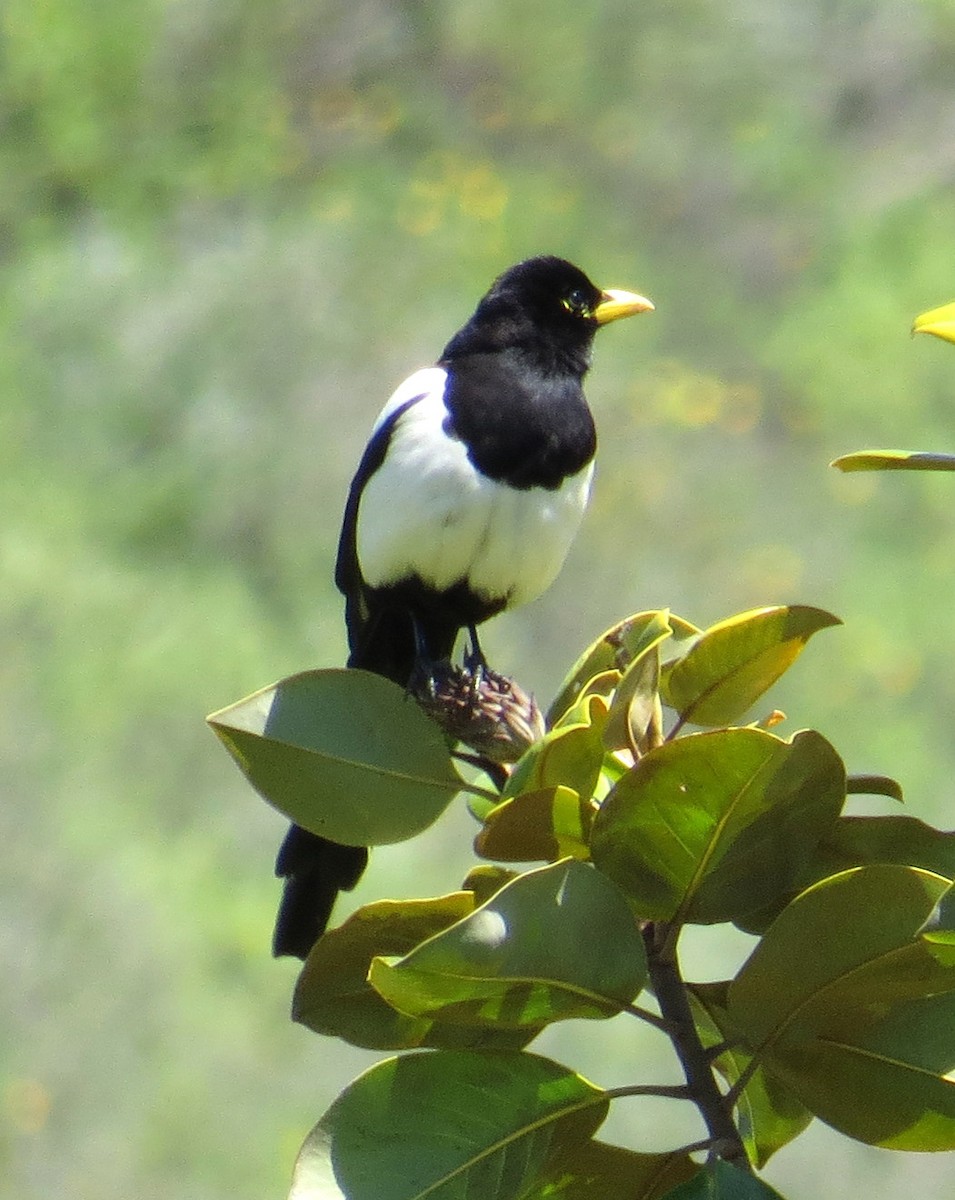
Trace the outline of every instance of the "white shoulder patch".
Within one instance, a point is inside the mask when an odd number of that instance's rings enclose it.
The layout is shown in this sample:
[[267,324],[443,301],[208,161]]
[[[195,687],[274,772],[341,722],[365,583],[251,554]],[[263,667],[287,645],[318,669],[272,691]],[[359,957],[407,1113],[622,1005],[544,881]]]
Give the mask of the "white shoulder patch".
[[365,483],[357,516],[356,547],[363,577],[372,588],[395,583],[415,575],[439,593],[463,583],[480,596],[512,606],[532,600],[550,584],[562,565],[587,505],[593,466],[591,462],[556,489],[516,489],[482,475],[470,460],[466,443],[447,432],[444,397],[448,374],[442,367],[418,370],[400,385],[377,418],[376,429],[406,402],[420,397],[394,424],[383,461]]
[[442,402],[447,378],[447,371],[440,367],[431,367],[418,370],[402,382],[390,397],[376,419],[373,428],[373,433],[385,422],[392,413],[410,400],[423,395],[429,398]]

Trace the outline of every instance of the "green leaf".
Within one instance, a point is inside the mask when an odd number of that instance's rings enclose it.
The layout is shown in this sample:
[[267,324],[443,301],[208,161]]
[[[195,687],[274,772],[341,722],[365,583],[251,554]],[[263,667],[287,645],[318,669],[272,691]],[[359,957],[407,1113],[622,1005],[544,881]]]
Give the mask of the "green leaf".
[[902,470],[915,471],[955,471],[955,454],[895,450],[856,451],[836,458],[830,465],[844,472]]
[[288,677],[206,718],[255,789],[272,805],[305,829],[349,845],[389,844],[411,838],[432,824],[457,792],[467,787],[455,770],[443,734],[394,683],[362,670],[315,670]]
[[628,665],[648,647],[658,641],[660,632],[668,630],[674,639],[684,639],[699,633],[696,627],[664,610],[634,614],[605,631],[579,658],[562,684],[548,712],[547,723],[549,727],[555,724],[574,703],[590,679],[608,670],[625,671]]
[[475,839],[475,851],[488,859],[515,862],[552,861],[568,856],[584,860],[589,859],[589,834],[594,814],[593,804],[568,787],[556,787],[534,792],[527,792],[499,804],[487,816],[484,827]]
[[822,610],[805,606],[780,606],[749,611],[721,622],[703,632],[684,655],[663,671],[661,692],[664,702],[677,711],[682,722],[708,726],[722,726],[738,720],[794,662],[811,636],[818,631],[841,623],[838,618]]
[[604,733],[604,744],[611,749],[635,749],[642,753],[647,749],[646,741],[648,730],[662,726],[659,696],[660,664],[660,646],[673,633],[663,614],[659,612],[657,621],[646,626],[640,647],[623,673],[612,700]]
[[857,794],[866,795],[881,795],[904,803],[904,794],[900,783],[889,777],[876,774],[852,774],[847,777],[847,795]]
[[823,839],[819,849],[826,875],[831,875],[851,867],[877,863],[890,863],[921,868],[955,880],[955,832],[942,832],[916,818],[905,816],[883,816],[861,817],[843,816],[832,826]]
[[370,965],[375,955],[402,955],[473,911],[476,899],[471,892],[463,891],[434,899],[407,901],[382,901],[362,907],[337,928],[328,931],[313,948],[297,981],[292,1003],[292,1019],[321,1034],[338,1037],[354,1045],[372,1049],[404,1049],[425,1046],[449,1048],[521,1048],[529,1039],[527,1033],[451,1026],[398,1013],[366,981]]
[[802,1020],[808,1004],[817,1003],[838,983],[863,967],[912,944],[948,887],[948,881],[925,870],[882,864],[848,870],[814,885],[796,898],[769,928],[729,988],[729,1019],[744,1033],[751,1048],[760,1050],[768,1040],[777,1038],[797,1016]]
[[525,1053],[434,1051],[389,1059],[373,1066],[346,1089],[306,1140],[297,1163],[290,1200],[341,1197],[357,1200],[457,1200],[469,1195],[485,1200],[519,1200],[556,1158],[586,1144],[606,1116],[608,1102],[603,1092],[557,1062]]
[[695,1175],[701,1169],[689,1156],[678,1152],[666,1154],[644,1154],[597,1141],[591,1141],[560,1157],[522,1200],[658,1200],[678,1184]]
[[822,880],[853,867],[882,863],[917,867],[955,880],[955,833],[940,831],[915,818],[904,816],[874,816],[868,817],[840,816],[824,835],[800,880],[790,895],[780,897],[772,906],[746,914],[735,922],[747,932],[763,933],[785,906],[797,893]]
[[779,1193],[757,1177],[721,1159],[717,1159],[707,1164],[689,1181],[667,1193],[660,1200],[783,1200]]
[[[807,1041],[798,1048],[788,1045],[773,1054],[772,1070],[783,1074],[817,1115],[839,1131],[862,1142],[891,1149],[921,1152],[955,1150],[955,1083],[947,1077],[955,1063],[952,1045],[955,1022],[955,996],[951,992],[896,1006],[890,1018],[876,1026],[848,1029],[844,1035],[820,1033],[814,1041]],[[926,1054],[926,1042],[939,1040],[935,1032],[944,1034],[944,1056]],[[903,969],[920,969],[914,955]]]
[[369,980],[387,1001],[402,1012],[451,1022],[505,1028],[541,1027],[548,1022],[574,1017],[601,1018],[617,1014],[641,989],[646,979],[646,963],[642,938],[621,894],[601,873],[570,859],[520,875],[472,914],[420,945],[393,966],[378,958],[372,965]]
[[826,880],[803,893],[773,923],[729,989],[728,1015],[755,1056],[815,1114],[847,1135],[871,1144],[910,1150],[955,1149],[955,1084],[944,1077],[955,1063],[955,949],[920,935],[950,885],[948,880],[918,869],[893,865],[876,865],[852,870]]
[[615,786],[595,817],[590,848],[594,863],[619,885],[642,918],[710,923],[734,919],[789,892],[804,869],[816,845],[837,816],[844,799],[844,768],[836,752],[818,733],[803,730],[787,742],[759,729],[724,729],[677,739],[647,753]]
[[581,797],[589,799],[596,788],[603,764],[605,751],[602,736],[609,708],[608,700],[600,693],[592,693],[579,700],[558,726],[529,748],[515,766],[504,789],[504,799],[525,792],[539,791],[560,786],[572,789]]
[[732,1088],[745,1072],[747,1081],[736,1107],[738,1128],[749,1156],[757,1168],[763,1167],[772,1155],[803,1132],[813,1118],[813,1114],[779,1081],[759,1067],[752,1068],[752,1054],[739,1044],[739,1037],[726,1012],[728,982],[688,985],[695,1021],[705,1047],[727,1044],[727,1048],[714,1060],[714,1066]]
[[479,864],[471,868],[462,884],[462,890],[467,890],[473,892],[475,897],[475,906],[483,904],[512,880],[518,876],[518,872],[500,866],[487,864]]

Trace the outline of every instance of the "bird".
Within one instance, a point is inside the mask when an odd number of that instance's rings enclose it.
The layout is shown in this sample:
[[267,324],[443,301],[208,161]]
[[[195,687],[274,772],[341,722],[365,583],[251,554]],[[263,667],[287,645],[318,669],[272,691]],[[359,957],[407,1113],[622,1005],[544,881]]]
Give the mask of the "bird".
[[[348,492],[334,577],[344,597],[349,650],[347,665],[380,674],[405,688],[451,656],[461,630],[471,641],[464,665],[474,671],[486,666],[476,627],[500,612],[530,602],[546,590],[560,570],[588,505],[597,443],[594,420],[582,389],[596,331],[608,322],[653,310],[652,301],[634,292],[596,286],[582,270],[563,258],[543,254],[520,262],[499,275],[465,324],[452,336],[435,364],[412,373],[394,392],[378,416]],[[292,824],[278,854],[275,871],[285,882],[273,940],[273,954],[305,958],[325,929],[339,891],[352,889],[366,868],[366,847],[342,846]]]

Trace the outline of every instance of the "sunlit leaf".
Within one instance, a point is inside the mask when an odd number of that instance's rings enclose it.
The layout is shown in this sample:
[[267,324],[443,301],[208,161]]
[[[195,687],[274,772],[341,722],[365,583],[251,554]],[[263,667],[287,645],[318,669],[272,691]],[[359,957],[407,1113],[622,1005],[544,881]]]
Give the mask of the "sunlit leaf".
[[914,471],[955,471],[955,455],[943,453],[895,450],[872,450],[855,452],[838,457],[830,465],[844,472],[903,470]]
[[433,899],[406,901],[381,901],[361,908],[337,928],[330,930],[314,946],[297,981],[292,1006],[293,1019],[319,1033],[340,1038],[352,1044],[372,1049],[404,1049],[424,1046],[450,1048],[519,1048],[529,1037],[509,1031],[449,1026],[395,1012],[366,981],[372,959],[377,955],[402,955],[474,910],[474,894],[464,891]]
[[728,1015],[750,1049],[813,1113],[846,1134],[872,1144],[908,1150],[955,1149],[955,1084],[945,1077],[955,1064],[955,947],[931,942],[921,934],[949,887],[948,880],[924,871],[892,864],[853,869],[816,885],[795,899],[771,926],[728,990]]
[[290,1200],[316,1200],[337,1197],[360,1200],[456,1200],[468,1195],[488,1200],[519,1200],[555,1157],[586,1145],[605,1117],[608,1103],[603,1093],[580,1076],[553,1061],[526,1053],[436,1051],[389,1059],[373,1066],[346,1089],[307,1139],[300,1154]]
[[794,662],[811,636],[822,629],[840,624],[839,619],[825,611],[805,606],[782,606],[755,610],[724,620],[704,631],[685,654],[664,670],[661,680],[661,691],[664,702],[677,711],[682,721],[705,726],[722,726],[738,720]]
[[591,838],[591,854],[596,865],[617,883],[642,917],[707,923],[730,920],[787,893],[799,877],[820,838],[836,818],[844,799],[844,767],[829,743],[813,730],[799,733],[787,742],[756,728],[722,730],[680,738],[651,751],[615,786],[595,817]]
[[487,815],[484,827],[475,839],[475,850],[488,859],[516,862],[551,861],[568,856],[584,860],[589,858],[589,834],[594,814],[593,804],[568,787],[559,787],[533,792],[527,792],[501,803]]
[[641,752],[646,749],[645,740],[649,729],[655,724],[658,729],[661,723],[659,695],[660,663],[659,647],[672,633],[661,612],[658,621],[647,626],[643,643],[623,673],[612,700],[604,733],[605,744],[612,749],[635,748]]
[[471,1023],[502,1028],[540,1027],[551,1021],[573,1017],[599,1018],[615,1014],[641,990],[647,973],[643,941],[623,897],[609,880],[586,865],[567,860],[520,875],[472,914],[424,943],[393,965],[376,959],[369,977],[374,987],[398,1010],[415,1015],[434,1017],[457,1024]]
[[892,865],[876,865],[844,871],[809,888],[788,905],[765,934],[729,988],[729,1016],[745,1034],[750,1045],[761,1046],[766,1039],[778,1037],[792,1019],[803,1014],[806,1005],[861,967],[911,945],[949,885],[945,879],[926,871]]
[[581,797],[590,798],[597,784],[603,763],[605,751],[602,736],[609,708],[607,698],[595,692],[577,702],[559,725],[531,747],[516,764],[503,792],[505,798],[528,792],[563,786],[572,789]]
[[211,716],[207,719],[254,788],[271,804],[306,829],[346,844],[369,845],[397,842],[412,837],[432,824],[457,792],[466,786],[456,773],[443,734],[396,685],[380,676],[357,670],[318,670],[288,677]]
[[483,904],[519,874],[516,871],[496,865],[486,864],[480,864],[471,868],[462,884],[462,890],[467,890],[473,892],[475,899],[475,907]]
[[699,632],[696,627],[664,610],[635,614],[616,624],[599,637],[579,658],[562,684],[549,710],[547,719],[548,725],[554,724],[575,701],[587,682],[595,676],[608,670],[616,670],[623,673],[631,662],[646,648],[658,640],[661,629],[669,629],[674,639],[683,639]]

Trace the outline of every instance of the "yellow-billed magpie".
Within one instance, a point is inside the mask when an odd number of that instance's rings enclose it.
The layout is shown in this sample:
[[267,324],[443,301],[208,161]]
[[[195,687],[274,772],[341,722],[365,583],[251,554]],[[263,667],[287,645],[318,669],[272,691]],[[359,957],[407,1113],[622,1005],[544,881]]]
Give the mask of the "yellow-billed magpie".
[[[654,308],[650,301],[629,291],[599,289],[580,269],[560,258],[543,255],[515,265],[496,280],[467,323],[450,340],[435,366],[418,371],[399,386],[379,415],[353,481],[345,508],[335,578],[345,597],[350,666],[374,671],[406,687],[414,674],[450,657],[460,629],[471,631],[471,666],[483,663],[474,627],[500,611],[535,599],[550,585],[563,563],[588,503],[596,444],[594,423],[582,389],[595,333],[602,324]],[[286,879],[272,951],[304,958],[325,928],[338,891],[353,888],[368,861],[366,848],[340,845],[292,825],[279,852],[275,872]]]

